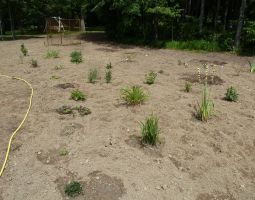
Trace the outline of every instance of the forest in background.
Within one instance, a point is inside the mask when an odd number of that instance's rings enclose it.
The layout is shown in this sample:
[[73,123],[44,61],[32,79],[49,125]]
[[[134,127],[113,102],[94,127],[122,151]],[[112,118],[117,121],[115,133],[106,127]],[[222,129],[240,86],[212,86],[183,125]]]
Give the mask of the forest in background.
[[16,33],[22,34],[33,33],[43,33],[45,26],[45,20],[47,17],[58,16],[65,18],[79,18],[83,19],[88,27],[103,26],[109,38],[130,43],[145,44],[154,44],[161,47],[214,51],[233,51],[243,53],[255,54],[255,0],[0,0],[0,27],[1,35],[11,34],[14,39]]

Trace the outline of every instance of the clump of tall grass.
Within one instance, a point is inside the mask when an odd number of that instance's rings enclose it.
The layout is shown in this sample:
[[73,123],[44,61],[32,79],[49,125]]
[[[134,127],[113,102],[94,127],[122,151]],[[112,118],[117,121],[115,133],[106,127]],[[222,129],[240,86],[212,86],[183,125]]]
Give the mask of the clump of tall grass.
[[210,99],[210,95],[208,90],[207,85],[205,85],[202,92],[202,97],[200,105],[198,102],[197,113],[197,117],[202,121],[207,122],[212,115],[214,110],[214,104],[212,100]]
[[152,83],[153,85],[157,76],[157,73],[153,71],[150,71],[149,73],[145,75],[146,82],[145,80],[146,84],[147,84],[151,85]]
[[24,46],[26,45],[22,44],[21,45],[20,49],[22,54],[24,55],[22,56],[27,56],[28,54],[28,49]]
[[106,70],[105,75],[105,77],[106,83],[110,83],[112,78],[112,71],[110,70]]
[[121,90],[121,98],[129,105],[135,105],[142,104],[148,97],[148,96],[140,86],[133,86],[129,87],[123,88]]
[[158,118],[154,115],[152,114],[148,117],[147,117],[144,123],[141,123],[141,129],[142,139],[142,143],[148,144],[151,145],[156,145],[157,141],[158,141],[159,131],[158,122]]
[[98,75],[98,73],[97,69],[90,69],[88,75],[88,82],[91,83],[95,83]]
[[46,58],[49,58],[47,59],[52,58],[59,58],[59,51],[55,50],[48,50],[46,54]]
[[80,51],[74,51],[70,54],[71,60],[71,62],[74,63],[78,64],[82,62],[82,55]]

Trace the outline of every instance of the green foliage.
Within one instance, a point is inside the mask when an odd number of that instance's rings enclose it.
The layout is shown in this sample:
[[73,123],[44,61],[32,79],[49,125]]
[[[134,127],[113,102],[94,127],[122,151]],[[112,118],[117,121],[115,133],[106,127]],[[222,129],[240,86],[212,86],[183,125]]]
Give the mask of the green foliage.
[[235,88],[231,86],[232,87],[228,88],[226,93],[225,94],[225,98],[227,101],[236,102],[238,100],[239,94],[238,94],[236,89]]
[[70,197],[75,197],[81,194],[83,189],[82,188],[81,184],[79,182],[75,181],[72,182],[66,185],[65,190],[65,194]]
[[21,45],[20,49],[23,55],[23,56],[27,56],[28,55],[28,51],[24,44],[21,44]]
[[79,106],[75,108],[81,116],[83,116],[91,114],[91,110],[88,108],[81,106]]
[[121,98],[129,105],[135,105],[142,104],[148,97],[148,96],[140,86],[132,86],[130,87],[122,88],[121,93]]
[[63,106],[61,107],[56,110],[57,112],[58,113],[62,115],[71,114],[73,114],[73,111],[71,107],[69,106]]
[[185,85],[185,92],[189,93],[192,89],[192,87],[191,83],[186,82]]
[[105,74],[105,77],[106,83],[110,83],[112,78],[112,71],[111,70],[107,70]]
[[213,113],[214,108],[214,104],[212,100],[211,100],[209,96],[209,92],[207,86],[205,85],[202,92],[202,97],[201,102],[202,103],[198,104],[197,115],[198,119],[202,120],[203,121],[207,122],[212,115]]
[[97,78],[98,73],[97,69],[90,69],[88,75],[88,82],[91,83],[95,83]]
[[55,50],[48,50],[46,56],[46,58],[49,58],[47,59],[52,58],[59,58],[59,51]]
[[156,144],[158,140],[159,131],[158,124],[158,118],[156,116],[152,115],[151,115],[146,119],[145,123],[141,123],[141,127],[142,141],[144,143],[152,145],[156,145]]
[[106,65],[106,69],[112,69],[112,64],[110,63]]
[[82,62],[82,56],[81,52],[77,51],[73,51],[70,56],[71,58],[71,62],[74,63],[78,64]]
[[251,73],[255,73],[255,63],[251,63],[250,61],[250,71]]
[[149,73],[145,75],[146,83],[150,85],[153,84],[154,84],[156,77],[157,77],[157,73],[153,71],[150,71]]
[[79,91],[78,89],[71,92],[71,99],[72,99],[76,101],[85,101],[86,99],[85,93],[84,95],[81,91]]
[[37,60],[33,59],[31,61],[31,66],[35,68],[39,66],[38,65]]
[[69,154],[68,150],[64,148],[61,148],[59,151],[59,155],[61,156],[65,156]]

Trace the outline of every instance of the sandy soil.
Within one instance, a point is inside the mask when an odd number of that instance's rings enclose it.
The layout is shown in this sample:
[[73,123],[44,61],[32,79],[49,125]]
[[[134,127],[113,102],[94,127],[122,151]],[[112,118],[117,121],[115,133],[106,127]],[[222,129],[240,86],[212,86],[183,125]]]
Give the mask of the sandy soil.
[[[67,199],[64,193],[65,184],[73,180],[79,180],[83,185],[83,194],[75,199],[96,200],[255,200],[255,194],[255,75],[249,72],[247,60],[255,59],[227,54],[186,52],[171,50],[160,50],[116,45],[104,42],[83,41],[82,46],[73,46],[51,47],[60,50],[60,59],[44,59],[47,49],[44,45],[44,38],[19,41],[0,42],[0,73],[24,78],[32,83],[35,91],[32,109],[24,126],[15,139],[7,168],[0,180],[0,200],[53,200]],[[17,127],[25,112],[28,104],[29,90],[24,83],[0,78],[0,128],[1,132],[0,147],[0,160],[2,164],[9,134]],[[184,93],[185,80],[196,77],[197,66],[202,66],[201,62],[217,63],[224,66],[216,66],[216,74],[223,82],[209,87],[215,104],[215,114],[208,123],[203,123],[194,118],[194,107],[200,98],[201,84],[193,83],[192,93]],[[139,121],[143,121],[152,112],[158,115],[161,132],[160,136],[162,143],[157,149],[143,148],[139,145],[140,128]],[[120,99],[120,89],[124,86],[137,84],[142,86],[150,96],[147,102],[140,106],[126,107]],[[73,106],[82,105],[91,108],[92,114],[83,117],[76,113],[72,115],[59,115],[55,110],[64,105]],[[69,99],[72,88],[61,89],[56,85],[70,83],[88,95],[87,102],[75,102]],[[234,103],[223,100],[226,89],[232,85],[240,92],[239,102]],[[163,74],[159,74],[155,84],[150,86],[144,84],[144,75],[150,70],[164,70]],[[82,49],[84,62],[78,65],[70,64],[70,51]],[[98,68],[100,77],[96,84],[87,84],[87,74],[90,68]],[[110,62],[113,66],[113,80],[111,84],[104,83],[104,66]],[[21,63],[19,48],[23,41],[29,50],[29,55]],[[38,59],[39,68],[32,68],[29,63],[32,58]],[[61,148],[68,150],[69,154],[65,156],[60,155]],[[59,63],[65,67],[59,70],[54,69]],[[188,66],[178,64],[178,60],[188,63]],[[55,80],[52,76],[61,77]]]

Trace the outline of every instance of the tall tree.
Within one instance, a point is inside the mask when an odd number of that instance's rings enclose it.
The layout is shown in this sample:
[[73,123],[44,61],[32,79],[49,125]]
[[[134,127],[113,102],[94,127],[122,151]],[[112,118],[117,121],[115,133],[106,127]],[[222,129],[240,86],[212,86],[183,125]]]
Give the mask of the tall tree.
[[240,45],[241,35],[242,30],[245,16],[246,2],[246,0],[242,0],[241,6],[240,9],[240,13],[238,22],[236,34],[235,41],[235,48],[238,49],[239,49]]
[[205,9],[205,0],[201,0],[200,14],[199,19],[199,33],[202,34],[203,30],[204,15]]

